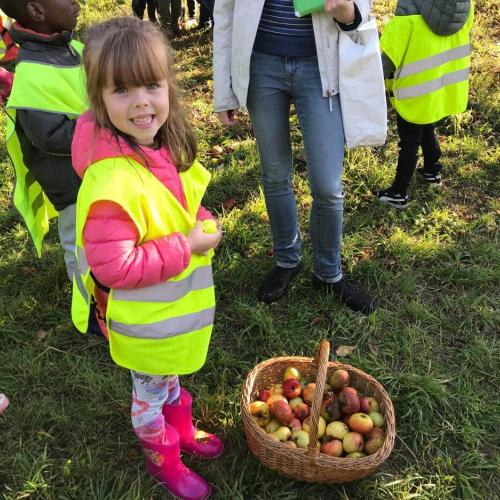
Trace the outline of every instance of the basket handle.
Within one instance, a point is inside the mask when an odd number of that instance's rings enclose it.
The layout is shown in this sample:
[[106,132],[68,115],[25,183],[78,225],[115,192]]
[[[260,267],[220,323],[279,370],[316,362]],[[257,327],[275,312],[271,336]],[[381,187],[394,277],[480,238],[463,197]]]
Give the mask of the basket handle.
[[308,448],[308,453],[311,458],[317,458],[319,455],[319,449],[317,445],[318,426],[321,407],[326,380],[330,348],[330,343],[326,340],[321,340],[317,349],[314,364],[316,365],[317,369],[316,383],[310,417],[310,423],[311,427],[310,432],[310,438]]

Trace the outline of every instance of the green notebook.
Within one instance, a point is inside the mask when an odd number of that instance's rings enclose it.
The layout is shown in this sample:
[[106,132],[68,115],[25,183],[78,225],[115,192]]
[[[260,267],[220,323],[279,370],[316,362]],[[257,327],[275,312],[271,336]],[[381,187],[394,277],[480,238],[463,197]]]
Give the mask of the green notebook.
[[314,12],[321,11],[324,9],[324,0],[293,0],[294,7],[296,16],[301,17]]

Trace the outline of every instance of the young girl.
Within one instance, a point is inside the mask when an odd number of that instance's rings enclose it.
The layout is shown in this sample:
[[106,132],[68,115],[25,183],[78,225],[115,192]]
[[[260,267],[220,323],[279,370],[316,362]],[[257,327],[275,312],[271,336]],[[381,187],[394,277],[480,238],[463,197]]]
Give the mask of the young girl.
[[221,227],[200,204],[211,175],[196,161],[196,139],[181,110],[171,68],[171,57],[161,32],[151,24],[128,17],[108,20],[90,29],[84,55],[90,110],[78,120],[73,143],[73,163],[82,180],[77,205],[77,261],[79,269],[75,274],[72,310],[73,321],[80,331],[86,332],[89,305],[95,301],[109,338],[111,356],[117,364],[131,370],[133,383],[132,424],[145,452],[148,471],[177,498],[207,498],[211,492],[209,484],[180,461],[180,450],[207,459],[222,454],[223,444],[216,436],[194,430],[191,413],[192,396],[179,386],[178,375],[191,373],[201,368],[205,361],[213,323],[215,304],[210,255],[221,239]]

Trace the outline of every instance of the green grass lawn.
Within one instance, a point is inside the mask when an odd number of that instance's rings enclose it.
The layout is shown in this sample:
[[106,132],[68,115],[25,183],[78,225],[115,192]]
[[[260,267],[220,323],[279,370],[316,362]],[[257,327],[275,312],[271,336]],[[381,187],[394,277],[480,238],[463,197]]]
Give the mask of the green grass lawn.
[[[370,190],[386,186],[393,178],[397,152],[395,118],[391,111],[389,138],[385,147],[348,151],[345,163],[345,227],[343,255],[347,274],[376,297],[380,308],[369,319],[352,313],[333,299],[316,294],[310,284],[311,254],[308,233],[308,213],[311,201],[300,137],[294,121],[295,185],[304,240],[304,269],[287,297],[270,307],[256,302],[255,289],[273,264],[271,239],[259,177],[259,160],[247,118],[239,129],[223,130],[212,113],[211,45],[209,32],[190,32],[175,41],[179,73],[200,139],[200,159],[212,171],[213,180],[204,203],[223,220],[226,234],[214,261],[218,308],[208,361],[200,372],[183,378],[183,383],[195,396],[195,413],[205,428],[221,435],[227,447],[222,457],[208,463],[186,457],[186,463],[213,483],[214,498],[332,499],[499,498],[499,432],[500,427],[498,326],[499,272],[498,202],[499,184],[499,44],[498,4],[490,0],[477,0],[469,110],[439,127],[445,168],[443,187],[436,192],[414,180],[409,208],[401,214],[374,202]],[[157,499],[169,496],[146,475],[141,450],[130,425],[130,375],[111,361],[106,343],[98,337],[78,335],[69,318],[70,290],[55,227],[51,230],[42,260],[37,260],[26,232],[11,205],[12,175],[2,134],[0,149],[0,390],[9,396],[12,404],[0,419],[0,497],[6,499]],[[371,477],[340,485],[309,484],[286,479],[261,466],[247,448],[239,408],[240,389],[247,372],[261,360],[280,355],[312,355],[320,339],[330,339],[334,351],[341,345],[355,346],[353,353],[339,360],[366,371],[382,383],[393,400],[397,421],[397,437],[392,455]],[[129,2],[120,4],[107,0],[89,0],[82,10],[81,26],[129,10]],[[381,25],[386,22],[395,2],[385,0],[374,5]]]

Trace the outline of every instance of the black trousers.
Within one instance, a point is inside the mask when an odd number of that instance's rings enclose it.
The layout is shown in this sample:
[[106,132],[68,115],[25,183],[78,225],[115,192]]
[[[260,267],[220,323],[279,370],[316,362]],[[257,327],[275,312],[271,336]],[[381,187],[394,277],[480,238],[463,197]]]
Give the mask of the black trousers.
[[148,19],[152,22],[156,22],[156,9],[157,7],[156,0],[132,0],[132,9],[135,16],[142,20],[144,15],[144,12],[147,4]]
[[408,122],[398,114],[397,117],[397,126],[400,140],[398,145],[399,147],[399,154],[395,179],[392,186],[395,191],[402,193],[406,193],[408,189],[417,164],[419,148],[421,147],[424,160],[424,170],[435,173],[441,171],[441,165],[437,162],[441,156],[441,150],[438,138],[435,129],[435,124],[420,125]]

